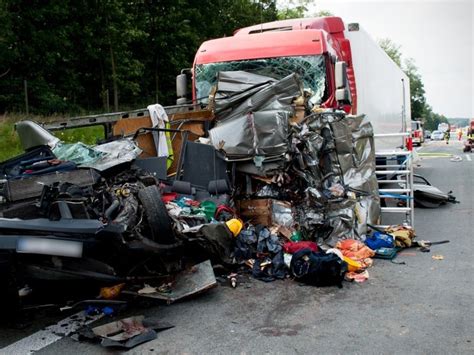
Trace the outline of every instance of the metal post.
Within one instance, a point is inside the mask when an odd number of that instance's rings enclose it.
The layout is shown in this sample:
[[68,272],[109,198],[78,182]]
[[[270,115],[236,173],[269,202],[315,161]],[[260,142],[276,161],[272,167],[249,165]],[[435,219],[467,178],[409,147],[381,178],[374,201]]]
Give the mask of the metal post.
[[[401,79],[402,83],[402,128],[402,132],[407,132],[407,125],[405,111],[406,113],[406,108],[405,89],[405,83],[403,78]],[[402,139],[402,146],[405,146],[406,142],[404,136]],[[410,137],[411,135],[411,124],[410,126]]]
[[29,115],[29,110],[28,93],[28,88],[27,81],[25,78],[24,83],[24,90],[25,102],[26,114]]
[[106,111],[109,112],[110,112],[110,104],[109,95],[109,91],[107,88],[106,93]]

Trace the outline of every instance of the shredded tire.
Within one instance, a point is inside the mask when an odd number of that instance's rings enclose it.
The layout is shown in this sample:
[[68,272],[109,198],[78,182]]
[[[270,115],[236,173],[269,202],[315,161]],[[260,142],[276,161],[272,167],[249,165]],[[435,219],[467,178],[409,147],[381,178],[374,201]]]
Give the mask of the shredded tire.
[[166,207],[161,198],[161,194],[156,186],[148,186],[138,191],[138,197],[142,205],[145,216],[147,220],[151,239],[157,243],[166,244],[171,244],[176,243],[172,227],[172,221],[167,212]]

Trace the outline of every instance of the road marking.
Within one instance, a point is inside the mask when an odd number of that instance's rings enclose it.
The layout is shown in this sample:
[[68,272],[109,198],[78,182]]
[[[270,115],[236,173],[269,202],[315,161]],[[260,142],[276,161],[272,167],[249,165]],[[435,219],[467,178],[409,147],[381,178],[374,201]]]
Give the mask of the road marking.
[[470,156],[466,154],[465,156],[468,161],[471,161],[471,157]]
[[454,155],[449,153],[433,152],[422,152],[417,154],[422,157],[451,157]]
[[64,319],[53,325],[47,327],[18,341],[0,349],[0,354],[32,354],[38,351],[75,332],[84,326],[93,322],[103,317],[103,314],[93,316],[89,316],[83,311],[82,311]]

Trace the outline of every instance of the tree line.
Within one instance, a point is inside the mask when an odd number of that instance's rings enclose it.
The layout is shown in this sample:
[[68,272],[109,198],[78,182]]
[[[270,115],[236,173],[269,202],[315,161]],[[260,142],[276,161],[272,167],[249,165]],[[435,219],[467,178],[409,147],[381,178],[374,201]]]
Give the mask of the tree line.
[[[168,105],[175,103],[175,77],[182,68],[190,67],[197,49],[204,40],[232,35],[236,28],[279,19],[305,17],[309,0],[281,0],[278,4],[276,0],[0,0],[0,112],[24,112],[28,106],[30,113],[46,115],[54,113],[79,114],[142,107],[152,102]],[[444,116],[434,113],[426,101],[422,80],[413,61],[409,58],[402,63],[400,47],[386,38],[379,43],[393,60],[403,69],[410,79],[412,118],[423,118],[428,129],[435,129],[438,123],[447,120]],[[312,16],[331,16],[331,12],[321,11]]]
[[171,104],[175,101],[175,77],[183,67],[190,67],[199,44],[207,39],[231,35],[236,28],[277,19],[276,0],[48,0],[0,0],[0,112],[11,111],[25,111],[27,93],[29,111],[38,114],[91,112],[143,106],[151,102]]

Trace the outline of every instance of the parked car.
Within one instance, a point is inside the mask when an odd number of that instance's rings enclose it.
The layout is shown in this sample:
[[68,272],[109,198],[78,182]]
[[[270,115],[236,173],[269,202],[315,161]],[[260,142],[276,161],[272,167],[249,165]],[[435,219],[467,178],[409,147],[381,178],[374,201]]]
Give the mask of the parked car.
[[443,140],[444,138],[444,133],[440,131],[436,131],[438,130],[431,132],[431,140]]
[[424,133],[424,138],[426,139],[430,139],[431,137],[431,133],[432,135],[431,131],[427,130],[425,130]]

